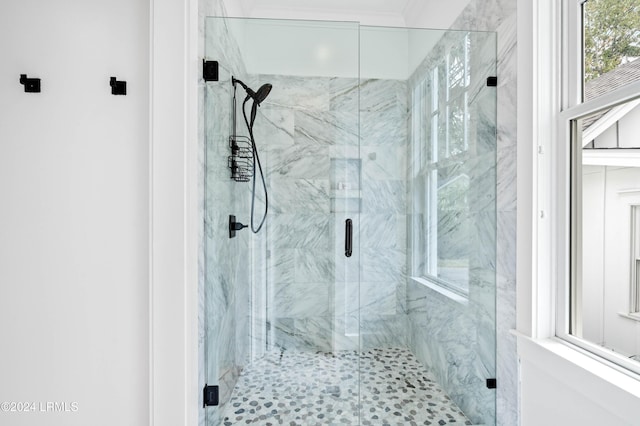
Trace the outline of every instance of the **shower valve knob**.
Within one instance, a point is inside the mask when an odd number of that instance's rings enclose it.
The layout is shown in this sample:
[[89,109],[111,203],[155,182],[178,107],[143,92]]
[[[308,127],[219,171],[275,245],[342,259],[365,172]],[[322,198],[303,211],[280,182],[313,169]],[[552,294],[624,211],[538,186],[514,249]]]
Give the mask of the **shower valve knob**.
[[229,218],[229,238],[234,238],[236,233],[236,231],[238,231],[244,228],[248,227],[248,225],[245,225],[239,222],[236,222],[236,218],[234,215],[230,215]]

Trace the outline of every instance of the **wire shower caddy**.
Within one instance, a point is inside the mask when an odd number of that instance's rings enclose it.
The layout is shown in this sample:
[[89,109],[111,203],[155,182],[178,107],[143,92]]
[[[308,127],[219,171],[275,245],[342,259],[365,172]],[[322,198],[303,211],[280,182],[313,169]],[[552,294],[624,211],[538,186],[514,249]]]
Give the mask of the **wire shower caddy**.
[[237,108],[236,97],[236,88],[234,84],[232,112],[232,120],[233,134],[229,136],[229,147],[232,153],[228,158],[228,166],[231,171],[231,179],[237,182],[249,182],[253,176],[254,170],[253,144],[251,140],[248,136],[242,136],[237,134],[236,127],[236,112]]

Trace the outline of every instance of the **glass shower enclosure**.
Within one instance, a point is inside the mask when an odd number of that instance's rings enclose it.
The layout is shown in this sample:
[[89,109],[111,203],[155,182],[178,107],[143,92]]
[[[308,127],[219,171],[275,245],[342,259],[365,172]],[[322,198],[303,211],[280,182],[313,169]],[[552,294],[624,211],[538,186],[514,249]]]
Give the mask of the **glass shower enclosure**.
[[[218,404],[204,409],[205,424],[440,424],[495,424],[495,234],[496,94],[495,90],[496,42],[494,33],[373,27],[347,22],[206,18],[206,59],[219,62],[219,80],[204,83],[204,252],[201,266],[204,272],[203,347],[205,382],[218,390]],[[266,210],[264,225],[256,232]]]

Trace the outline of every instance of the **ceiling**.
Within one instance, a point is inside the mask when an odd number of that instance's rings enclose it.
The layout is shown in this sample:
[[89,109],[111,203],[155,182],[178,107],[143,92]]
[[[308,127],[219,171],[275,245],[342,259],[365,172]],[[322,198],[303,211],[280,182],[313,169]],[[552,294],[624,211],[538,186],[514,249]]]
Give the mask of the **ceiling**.
[[467,4],[470,0],[448,0],[444,2],[440,0],[227,0],[227,5],[241,6],[236,13],[247,17],[317,19],[344,20],[358,21],[364,24],[402,26],[415,26],[439,28],[447,28]]

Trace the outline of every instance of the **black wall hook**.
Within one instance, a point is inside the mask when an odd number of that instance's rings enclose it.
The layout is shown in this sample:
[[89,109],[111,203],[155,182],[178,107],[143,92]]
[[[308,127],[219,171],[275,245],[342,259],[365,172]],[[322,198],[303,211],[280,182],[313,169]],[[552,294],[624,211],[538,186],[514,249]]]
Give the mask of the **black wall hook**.
[[112,90],[111,91],[112,95],[126,95],[126,89],[127,85],[126,81],[118,81],[117,82],[116,77],[110,77],[110,85]]
[[37,93],[41,92],[41,80],[38,78],[27,78],[27,74],[20,74],[20,84],[24,85],[24,91],[30,93]]

